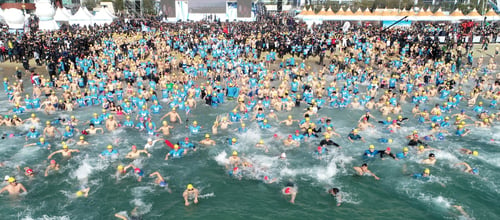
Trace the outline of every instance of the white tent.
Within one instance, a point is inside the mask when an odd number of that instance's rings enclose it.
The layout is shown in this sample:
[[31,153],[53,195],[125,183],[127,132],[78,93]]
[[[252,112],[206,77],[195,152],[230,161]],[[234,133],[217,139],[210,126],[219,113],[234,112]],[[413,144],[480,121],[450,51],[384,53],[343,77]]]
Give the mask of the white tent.
[[100,25],[109,24],[113,22],[114,16],[105,8],[101,8],[95,15],[93,18],[93,22],[98,25]]
[[57,22],[62,23],[68,23],[68,22],[70,18],[71,17],[66,14],[65,13],[62,8],[57,8],[54,16],[54,20]]
[[39,0],[34,4],[36,5],[36,9],[35,14],[38,16],[39,20],[39,29],[42,30],[58,30],[59,26],[58,25],[54,19],[55,11],[53,6],[50,1],[51,0]]
[[72,16],[71,10],[67,9],[68,8],[63,8],[62,10],[65,15],[69,18]]
[[6,9],[3,13],[4,19],[5,17],[5,22],[6,22],[10,29],[23,29],[24,27],[24,22],[25,18],[24,14],[21,10],[14,8],[9,8],[11,9]]
[[0,7],[0,21],[4,20],[3,17],[3,11]]
[[88,10],[86,14],[85,10],[87,10],[81,7],[74,15],[70,17],[69,22],[70,25],[76,25],[85,26],[85,25],[89,26],[93,24],[92,19],[91,15],[90,17],[88,12]]

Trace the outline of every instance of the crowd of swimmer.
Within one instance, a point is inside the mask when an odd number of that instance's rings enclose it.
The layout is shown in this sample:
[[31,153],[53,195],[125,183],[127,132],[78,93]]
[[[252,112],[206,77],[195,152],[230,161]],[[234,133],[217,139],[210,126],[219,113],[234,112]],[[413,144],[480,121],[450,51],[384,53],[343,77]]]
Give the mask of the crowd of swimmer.
[[[297,36],[297,32],[315,39],[290,39],[285,32],[282,37],[292,42],[285,47],[278,38],[271,50],[263,39],[270,34],[249,31],[247,36],[225,34],[221,25],[209,34],[180,28],[174,31],[153,30],[146,32],[111,33],[99,43],[88,46],[89,54],[70,58],[60,57],[56,75],[50,77],[27,70],[30,78],[20,73],[3,80],[3,88],[13,108],[0,119],[3,126],[34,125],[21,137],[30,142],[24,146],[38,146],[52,151],[48,156],[50,163],[44,172],[45,177],[61,165],[51,157],[60,153],[65,159],[80,150],[67,147],[73,143],[77,146],[88,145],[85,136],[122,129],[133,129],[151,136],[143,150],[133,146],[125,157],[135,159],[144,154],[152,156],[147,150],[160,140],[173,149],[165,155],[165,160],[182,157],[189,152],[196,151],[195,142],[187,138],[171,144],[167,139],[173,126],[182,126],[183,120],[200,102],[215,108],[221,105],[235,105],[232,110],[209,125],[199,125],[195,120],[187,126],[191,135],[201,134],[201,126],[211,129],[198,144],[202,146],[215,146],[216,142],[210,138],[233,125],[238,128],[234,132],[246,133],[248,123],[255,123],[262,129],[268,129],[276,123],[296,127],[296,132],[285,137],[272,136],[287,146],[299,146],[305,142],[317,144],[316,153],[319,157],[340,146],[332,138],[345,138],[351,142],[366,142],[360,133],[371,127],[378,127],[394,132],[405,126],[406,121],[413,120],[429,125],[430,129],[423,132],[415,131],[408,135],[409,143],[395,155],[390,148],[377,150],[373,144],[367,144],[364,161],[377,157],[403,159],[413,153],[418,154],[436,150],[427,143],[453,135],[464,137],[470,132],[469,126],[488,127],[498,120],[497,106],[499,84],[495,79],[497,51],[486,64],[481,57],[474,62],[471,47],[458,42],[447,49],[451,56],[446,57],[436,43],[403,38],[382,38],[369,32],[373,27],[356,27],[353,31],[343,34],[325,30],[319,35],[309,34],[305,28],[298,26],[296,31],[290,31],[289,36]],[[357,126],[347,134],[336,134],[333,118],[321,114],[323,108],[366,109],[366,114],[362,115]],[[93,118],[82,122],[77,115],[41,122],[36,114],[45,114],[50,117],[61,111],[70,113],[76,109],[84,109],[92,106],[102,106],[102,112],[93,114]],[[232,177],[241,178],[243,169],[252,165],[238,156],[238,151],[233,151],[226,165]],[[117,177],[132,171],[140,182],[147,173],[131,164],[117,166]],[[8,184],[0,192],[8,191],[12,195],[27,189],[13,177],[6,177]],[[198,190],[189,183],[183,194],[186,206],[198,202]],[[294,203],[298,190],[294,183],[288,183],[281,192],[292,197],[290,202]],[[368,167],[367,162],[353,168],[359,176],[367,174],[379,179]],[[119,156],[111,143],[100,155],[104,159]],[[163,187],[169,187],[159,171],[148,175],[154,177],[155,183]],[[316,56],[326,56],[330,62],[313,71]],[[304,109],[303,118],[295,119],[286,113],[295,109]],[[458,108],[463,101],[477,115],[468,115]],[[429,179],[430,169],[424,169],[413,177],[421,179]],[[456,165],[466,166],[465,172],[478,174],[478,170],[464,162]],[[431,153],[421,163],[432,164],[436,163],[435,155]],[[342,204],[338,187],[328,190]],[[267,152],[270,147],[260,140],[255,146]],[[373,111],[378,111],[385,118],[374,123]],[[36,172],[25,166],[24,175],[32,177]],[[77,192],[77,196],[88,196],[89,187]],[[239,141],[230,136],[225,144],[234,145]],[[403,112],[402,105],[413,105],[411,112]],[[464,154],[478,155],[477,151],[461,149]],[[271,183],[277,180],[264,175],[263,181]],[[44,131],[35,129],[38,123],[45,123]],[[152,120],[153,115],[162,115],[159,122]],[[467,56],[468,64],[461,64],[461,58]],[[32,85],[31,95],[25,90],[28,85]],[[19,138],[13,133],[2,138]],[[431,103],[432,98],[440,99],[440,103]],[[434,105],[429,112],[425,106]],[[380,142],[392,142],[389,138]],[[286,159],[284,152],[279,158]],[[61,141],[62,150],[57,147]]]

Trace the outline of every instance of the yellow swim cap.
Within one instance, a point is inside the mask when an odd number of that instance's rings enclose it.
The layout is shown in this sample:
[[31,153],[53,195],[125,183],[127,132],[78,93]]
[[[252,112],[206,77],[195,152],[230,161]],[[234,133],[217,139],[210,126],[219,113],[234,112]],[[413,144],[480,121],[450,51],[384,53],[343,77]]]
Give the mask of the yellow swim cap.
[[10,183],[16,182],[16,179],[13,177],[9,177],[8,180],[9,184]]
[[331,137],[329,136],[331,135],[327,134],[325,135],[325,139],[329,139]]
[[369,148],[370,149],[374,149],[375,148],[374,145],[370,145]]
[[292,119],[292,115],[289,115],[288,118],[291,119]]
[[80,136],[79,138],[80,140],[84,140],[84,136]]
[[236,138],[232,138],[232,142],[236,142],[238,140]]
[[388,139],[388,143],[392,143],[394,141],[392,139]]
[[393,119],[391,117],[387,117],[387,121],[391,121]]
[[409,151],[408,147],[404,147],[403,150],[403,152],[408,152]]
[[232,154],[233,156],[237,156],[238,155],[237,151],[233,151]]
[[478,156],[478,151],[473,151],[472,154],[474,156]]
[[419,148],[421,150],[423,150],[425,147],[422,145],[420,145]]
[[241,127],[245,127],[246,126],[243,122],[241,125]]
[[35,117],[37,116],[33,113],[32,112],[31,117]]
[[197,124],[197,121],[193,121],[193,124]]
[[122,165],[118,165],[117,168],[117,170],[123,170],[124,168],[124,166]]
[[268,122],[267,119],[264,119],[263,122],[266,123]]
[[163,125],[167,125],[167,121],[163,121],[162,123]]
[[51,122],[50,121],[46,121],[46,124],[49,125],[50,125]]
[[261,139],[259,142],[259,144],[263,144],[265,142]]
[[179,149],[179,145],[175,144],[174,147],[174,149]]
[[39,140],[42,142],[45,141],[45,138],[41,137]]
[[108,145],[107,148],[108,149],[112,149],[113,148],[112,145]]
[[425,174],[430,174],[430,171],[427,167],[424,171]]
[[357,133],[358,131],[358,129],[354,129],[353,132],[353,133]]
[[211,135],[207,134],[206,133],[205,138],[209,138],[210,136]]
[[68,147],[66,144],[63,144],[62,148],[65,149],[69,148]]
[[415,130],[414,129],[413,134],[417,134],[418,132],[419,131]]
[[79,197],[83,196],[83,192],[81,191],[77,191],[76,194],[77,197]]
[[193,189],[193,185],[192,184],[188,184],[187,187],[187,189]]

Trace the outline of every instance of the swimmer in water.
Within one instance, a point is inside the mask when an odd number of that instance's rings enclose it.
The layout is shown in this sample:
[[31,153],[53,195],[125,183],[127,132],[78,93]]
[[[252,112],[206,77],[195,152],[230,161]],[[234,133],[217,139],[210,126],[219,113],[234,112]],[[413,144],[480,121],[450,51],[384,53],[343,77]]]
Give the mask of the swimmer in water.
[[215,146],[216,142],[214,140],[210,139],[210,135],[209,134],[205,134],[205,139],[204,139],[200,141],[199,140],[199,144],[210,146],[211,144],[211,146]]
[[353,129],[349,134],[348,136],[348,140],[352,143],[357,140],[361,140],[362,142],[366,142],[363,137],[362,137],[358,134],[358,130],[357,129]]
[[125,214],[117,213],[116,212],[115,217],[124,220],[141,220],[142,218],[138,213],[137,209],[139,208],[137,207],[136,207],[130,212],[130,216],[127,215],[125,211]]
[[189,200],[193,199],[194,204],[197,204],[198,202],[198,197],[199,193],[198,189],[194,188],[192,184],[188,184],[185,191],[183,193],[183,197],[185,202],[185,206],[189,206],[190,205]]
[[365,163],[360,166],[362,167],[353,167],[353,168],[358,174],[358,175],[362,176],[366,174],[373,176],[376,180],[377,180],[381,179],[378,177],[368,169],[368,165]]
[[67,145],[63,141],[62,146],[63,144],[62,148],[63,148],[62,150],[58,150],[52,153],[48,156],[48,159],[51,159],[55,154],[59,154],[59,153],[64,157],[62,158],[66,158],[66,159],[71,157],[71,153],[76,152],[81,152],[77,149],[69,149]]
[[236,167],[241,164],[241,160],[239,156],[238,158],[238,153],[237,151],[233,151],[231,156],[228,158],[229,162],[228,166],[232,167]]
[[337,206],[340,206],[342,201],[342,195],[341,197],[340,190],[337,188],[332,188],[328,190],[328,192],[330,195],[335,197],[337,201]]
[[162,117],[161,117],[160,121],[164,121],[162,120],[166,117],[169,117],[170,122],[173,123],[177,122],[177,119],[181,125],[182,123],[182,121],[179,114],[176,112],[176,108],[174,106],[171,111],[167,113]]
[[429,165],[434,165],[436,162],[437,161],[435,157],[435,154],[431,153],[430,153],[427,159],[423,159],[421,162],[421,163]]
[[20,183],[18,183],[14,177],[9,177],[8,180],[8,185],[4,187],[0,190],[0,194],[4,192],[4,191],[8,191],[11,196],[13,196],[17,195],[21,193],[21,191],[26,192],[27,192],[26,188]]
[[146,150],[137,150],[137,148],[134,144],[131,148],[131,150],[126,156],[126,158],[131,159],[135,159],[139,158],[141,153],[147,154],[148,157],[151,157],[151,154]]
[[134,174],[137,175],[137,181],[140,182],[142,181],[142,177],[144,176],[144,171],[143,171],[139,168],[131,164],[127,165],[129,166],[124,167],[123,172],[126,173],[127,169],[132,168],[133,168]]
[[103,159],[105,159],[109,157],[116,156],[120,155],[119,154],[117,150],[113,149],[113,146],[112,145],[108,145],[107,148],[107,150],[102,151],[100,155],[98,156],[101,157]]
[[269,150],[267,146],[268,145],[265,145],[263,140],[262,139],[254,146],[257,148],[264,148],[266,153],[270,151]]
[[465,170],[464,168],[463,172],[479,175],[478,170],[477,168],[472,168],[469,164],[465,162],[460,162],[462,163],[458,163],[453,166],[461,166],[461,165],[465,166]]
[[460,153],[468,155],[478,156],[478,151],[473,151],[465,148],[461,148],[460,151]]
[[77,142],[75,143],[80,146],[87,145],[90,143],[86,141],[85,142],[85,138],[83,135],[79,137],[79,141]]
[[171,192],[171,191],[168,186],[168,183],[166,181],[161,175],[158,171],[152,173],[148,176],[152,177],[156,177],[155,182],[155,184],[157,184],[161,187],[165,187],[169,192],[170,194]]
[[82,197],[82,196],[86,198],[87,198],[89,193],[90,189],[89,187],[81,187],[83,188],[75,193],[76,195],[76,197]]
[[298,188],[296,187],[294,183],[290,182],[288,182],[284,188],[283,187],[282,192],[283,194],[288,196],[289,194],[291,197],[290,202],[294,204],[295,202],[296,197],[298,192]]
[[179,158],[186,154],[188,152],[183,149],[179,148],[179,145],[175,144],[174,147],[174,149],[172,150],[166,155],[165,160],[168,160],[169,157]]
[[49,171],[52,170],[58,171],[59,169],[59,164],[57,164],[55,160],[51,160],[49,166],[47,166],[47,168],[45,170],[45,176],[48,176]]

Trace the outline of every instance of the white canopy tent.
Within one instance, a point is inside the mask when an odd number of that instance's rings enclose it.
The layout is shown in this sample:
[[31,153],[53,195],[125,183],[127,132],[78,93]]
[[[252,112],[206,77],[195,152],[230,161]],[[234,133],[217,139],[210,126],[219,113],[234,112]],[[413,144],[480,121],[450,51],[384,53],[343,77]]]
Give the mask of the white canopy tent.
[[3,18],[3,14],[4,14],[2,9],[0,7],[0,21],[1,21],[5,20]]
[[92,17],[88,11],[88,9],[86,13],[85,11],[87,10],[81,7],[74,15],[69,18],[69,24],[72,25],[76,25],[85,26],[85,25],[89,26],[93,24]]
[[14,8],[10,8],[5,10],[3,15],[5,19],[5,21],[9,27],[9,29],[23,29],[24,27],[24,23],[25,17],[23,12],[19,9]]
[[54,20],[59,23],[68,23],[70,18],[71,17],[66,14],[65,13],[62,8],[57,8],[54,16]]
[[98,25],[101,25],[108,24],[112,23],[115,17],[111,14],[107,8],[101,8],[95,15],[93,18],[93,22]]

